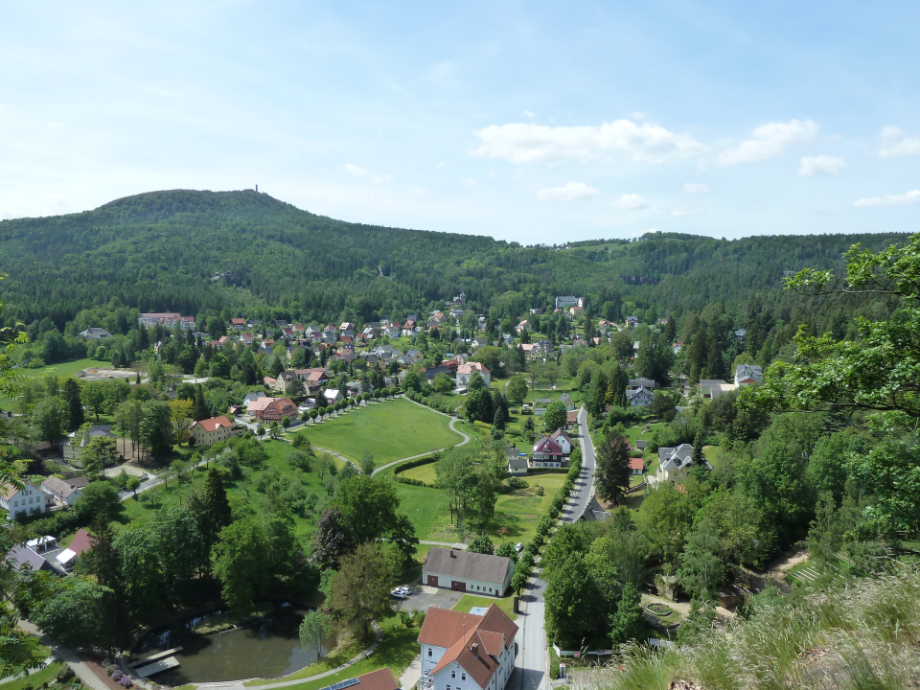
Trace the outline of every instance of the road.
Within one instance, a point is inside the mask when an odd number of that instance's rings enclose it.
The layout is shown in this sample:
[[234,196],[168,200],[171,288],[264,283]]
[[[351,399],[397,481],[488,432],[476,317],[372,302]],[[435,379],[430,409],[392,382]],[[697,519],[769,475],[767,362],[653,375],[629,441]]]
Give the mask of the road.
[[[526,591],[522,598],[522,615],[517,621],[521,628],[518,635],[519,648],[515,673],[509,683],[511,690],[545,690],[551,686],[548,676],[548,657],[545,632],[545,610],[544,595],[546,584],[540,577],[541,571],[538,563],[534,570],[534,575],[528,583]],[[578,413],[578,436],[582,453],[582,469],[574,491],[560,518],[560,522],[575,522],[582,516],[594,492],[595,454],[588,428],[586,411],[583,406]]]
[[587,413],[585,408],[581,407],[578,412],[578,434],[582,455],[582,469],[569,502],[565,508],[561,518],[563,522],[574,522],[580,519],[584,513],[590,500],[594,493],[595,457],[593,443],[590,436],[587,421]]

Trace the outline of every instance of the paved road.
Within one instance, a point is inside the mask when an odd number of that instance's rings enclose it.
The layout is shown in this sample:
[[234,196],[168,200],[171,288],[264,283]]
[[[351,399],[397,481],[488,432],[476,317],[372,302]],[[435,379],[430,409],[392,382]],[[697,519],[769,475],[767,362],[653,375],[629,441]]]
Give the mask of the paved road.
[[544,690],[548,687],[546,638],[544,626],[545,608],[543,597],[546,583],[537,576],[539,569],[535,568],[535,574],[529,582],[521,600],[522,615],[516,621],[521,628],[516,638],[519,646],[515,670],[507,686],[511,690]]
[[595,457],[593,443],[589,433],[587,421],[587,412],[583,406],[578,410],[578,435],[582,453],[582,469],[571,498],[564,510],[561,518],[562,522],[574,522],[581,518],[594,492]]

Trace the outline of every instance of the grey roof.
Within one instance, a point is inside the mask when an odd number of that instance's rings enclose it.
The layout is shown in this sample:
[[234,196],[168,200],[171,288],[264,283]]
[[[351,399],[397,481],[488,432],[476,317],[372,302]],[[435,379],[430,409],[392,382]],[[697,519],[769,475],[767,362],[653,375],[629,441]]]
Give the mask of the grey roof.
[[430,573],[499,584],[503,584],[511,562],[509,558],[450,549],[432,548],[427,555],[423,569],[426,573]]
[[522,457],[517,455],[509,458],[509,469],[528,469],[529,465],[527,456]]
[[598,502],[596,497],[592,497],[585,509],[581,519],[586,521],[605,522],[609,515]]
[[647,388],[656,388],[658,384],[656,381],[648,378],[638,378],[634,379],[630,379],[627,384],[632,387],[637,387],[641,386]]
[[12,563],[15,569],[19,569],[24,565],[29,565],[33,571],[46,570],[52,570],[50,564],[40,555],[25,546],[18,545],[12,548],[7,554],[5,560]]

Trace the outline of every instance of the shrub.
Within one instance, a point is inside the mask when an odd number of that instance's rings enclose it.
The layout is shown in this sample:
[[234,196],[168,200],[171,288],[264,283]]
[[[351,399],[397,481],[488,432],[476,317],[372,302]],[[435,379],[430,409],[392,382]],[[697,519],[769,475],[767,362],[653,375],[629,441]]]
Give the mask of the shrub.
[[536,495],[541,497],[545,495],[545,490],[543,486],[542,485],[538,485],[536,489]]
[[411,626],[412,622],[412,618],[410,612],[406,610],[400,610],[399,615],[400,620],[403,625],[407,628]]
[[510,477],[507,481],[508,486],[512,489],[516,490],[521,489],[525,489],[529,487],[529,485],[527,481],[519,477]]
[[120,681],[123,676],[123,675],[120,670],[116,669],[115,669],[110,672],[110,674],[113,680],[117,682]]
[[118,682],[121,686],[125,688],[129,688],[132,687],[132,682],[128,676],[122,676],[122,677]]
[[411,617],[413,624],[419,627],[421,627],[424,622],[426,614],[422,610],[417,610],[412,612]]
[[559,516],[561,511],[554,505],[552,506],[551,506],[549,514],[552,519],[558,519]]
[[71,681],[75,675],[73,671],[70,667],[65,665],[62,669],[60,669],[56,675],[56,681],[63,683],[67,683]]

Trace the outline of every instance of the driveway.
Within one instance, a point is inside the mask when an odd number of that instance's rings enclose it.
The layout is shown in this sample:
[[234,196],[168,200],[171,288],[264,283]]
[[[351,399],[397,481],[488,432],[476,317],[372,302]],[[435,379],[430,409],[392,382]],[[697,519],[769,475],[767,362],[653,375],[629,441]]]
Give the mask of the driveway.
[[399,609],[410,611],[420,610],[426,613],[429,607],[452,609],[462,597],[464,593],[426,586],[414,586],[412,595],[404,600],[399,600]]

